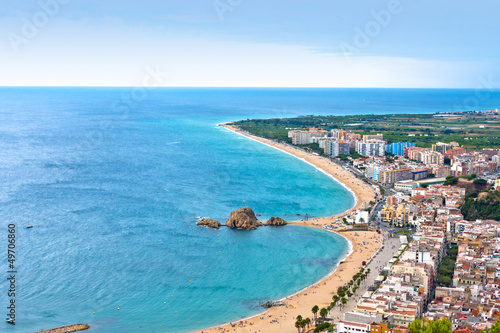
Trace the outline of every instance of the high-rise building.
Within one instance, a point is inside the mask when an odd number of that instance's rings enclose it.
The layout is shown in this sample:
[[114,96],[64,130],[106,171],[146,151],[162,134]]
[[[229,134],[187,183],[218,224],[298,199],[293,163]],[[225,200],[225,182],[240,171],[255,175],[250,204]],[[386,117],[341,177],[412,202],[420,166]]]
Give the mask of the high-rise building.
[[381,156],[379,157],[385,156],[385,142],[383,141],[375,140],[371,140],[367,142],[359,142],[361,141],[356,142],[356,152],[361,155],[366,156]]
[[327,137],[328,133],[327,131],[321,130],[315,130],[311,131],[293,131],[292,136],[292,144],[297,145],[305,144],[309,144],[312,143],[312,138],[315,137]]
[[401,169],[397,170],[381,170],[380,173],[379,178],[379,182],[382,184],[393,184],[399,181],[408,180],[412,179],[412,176],[411,169]]
[[405,150],[407,148],[411,147],[415,147],[415,143],[409,142],[394,142],[394,143],[386,145],[386,152],[390,153],[394,155],[404,156]]
[[444,155],[436,151],[429,151],[427,150],[420,153],[419,161],[420,161],[427,165],[428,164],[432,164],[443,165],[444,163]]
[[334,157],[340,156],[338,155],[342,154],[349,155],[350,153],[350,143],[349,141],[339,140],[329,140],[325,142],[325,154]]
[[355,149],[355,145],[356,141],[360,141],[362,136],[351,131],[341,130],[337,130],[333,129],[335,130],[331,130],[331,137],[334,139],[348,141],[350,142],[350,147]]

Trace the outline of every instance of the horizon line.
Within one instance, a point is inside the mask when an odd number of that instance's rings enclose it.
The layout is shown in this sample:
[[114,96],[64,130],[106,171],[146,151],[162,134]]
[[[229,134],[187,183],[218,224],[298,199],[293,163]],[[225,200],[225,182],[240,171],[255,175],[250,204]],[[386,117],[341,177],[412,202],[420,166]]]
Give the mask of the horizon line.
[[140,86],[121,86],[77,85],[11,85],[13,86],[5,85],[0,85],[0,88],[140,88],[153,89],[172,88],[179,89],[177,88],[210,89],[409,89],[445,90],[477,90],[500,91],[500,88],[493,88],[463,87],[459,88],[455,87],[348,87],[331,87],[321,86],[311,87],[289,86],[283,86],[279,87],[275,86],[165,86],[149,87],[138,85]]

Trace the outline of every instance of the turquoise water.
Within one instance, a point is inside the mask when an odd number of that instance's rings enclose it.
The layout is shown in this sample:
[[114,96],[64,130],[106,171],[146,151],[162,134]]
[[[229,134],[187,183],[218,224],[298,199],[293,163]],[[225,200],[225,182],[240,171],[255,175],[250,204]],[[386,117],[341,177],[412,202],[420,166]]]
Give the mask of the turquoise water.
[[[269,89],[158,89],[139,96],[132,89],[88,88],[0,88],[0,247],[7,249],[7,223],[17,223],[17,326],[0,323],[0,332],[27,332],[80,322],[89,322],[96,332],[185,332],[239,319],[263,311],[257,306],[261,301],[281,298],[298,291],[327,274],[347,251],[348,242],[333,233],[303,227],[263,228],[255,231],[213,230],[195,226],[198,216],[207,216],[225,221],[233,209],[249,206],[264,219],[273,216],[299,219],[297,215],[324,216],[339,213],[351,207],[355,200],[343,187],[309,165],[286,154],[218,127],[216,123],[247,118],[315,114],[384,113],[450,111],[475,92],[460,90],[387,90]],[[500,105],[500,96],[496,91],[479,103],[486,108]],[[0,278],[0,306],[6,308],[8,283]],[[7,274],[6,258],[0,266],[0,274]],[[34,229],[24,229],[26,224],[34,224]]]

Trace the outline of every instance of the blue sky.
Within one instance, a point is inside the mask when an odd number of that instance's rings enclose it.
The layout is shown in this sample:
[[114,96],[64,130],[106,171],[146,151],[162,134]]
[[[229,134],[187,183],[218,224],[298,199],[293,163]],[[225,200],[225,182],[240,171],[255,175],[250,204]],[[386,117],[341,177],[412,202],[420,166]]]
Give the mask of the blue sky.
[[0,8],[0,86],[18,85],[53,86],[64,85],[87,86],[140,86],[152,68],[170,73],[157,84],[164,86],[336,87],[410,87],[473,88],[482,86],[485,79],[500,86],[500,37],[499,2],[490,0],[475,2],[460,0],[361,0],[357,1],[323,0],[184,0],[174,1],[100,0],[25,0],[6,3]]

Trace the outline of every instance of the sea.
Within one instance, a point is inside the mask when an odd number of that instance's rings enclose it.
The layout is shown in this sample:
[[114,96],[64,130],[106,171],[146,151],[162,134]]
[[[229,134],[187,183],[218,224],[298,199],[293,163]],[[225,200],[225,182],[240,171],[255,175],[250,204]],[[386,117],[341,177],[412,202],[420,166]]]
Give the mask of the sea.
[[[293,220],[338,214],[352,207],[356,199],[342,185],[302,160],[224,129],[218,123],[251,118],[290,117],[304,115],[388,114],[480,110],[500,107],[500,91],[417,89],[267,89],[205,88],[62,88],[0,87],[0,307],[6,317],[14,300],[16,326],[0,321],[0,332],[29,332],[77,323],[90,323],[92,332],[188,332],[242,319],[263,312],[262,302],[280,299],[295,293],[329,274],[349,251],[349,243],[342,236],[323,230],[300,226],[266,227],[251,231],[227,229],[214,230],[195,225],[200,217],[209,217],[225,222],[232,210],[250,206],[262,221],[274,215]],[[10,261],[8,257],[9,241],[14,237],[15,243]]]

